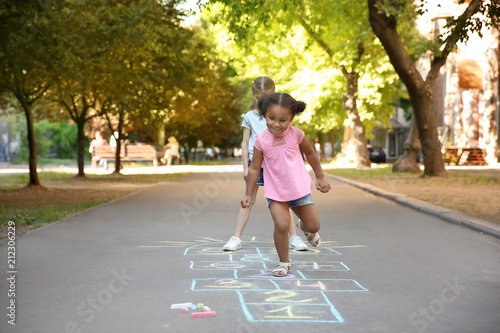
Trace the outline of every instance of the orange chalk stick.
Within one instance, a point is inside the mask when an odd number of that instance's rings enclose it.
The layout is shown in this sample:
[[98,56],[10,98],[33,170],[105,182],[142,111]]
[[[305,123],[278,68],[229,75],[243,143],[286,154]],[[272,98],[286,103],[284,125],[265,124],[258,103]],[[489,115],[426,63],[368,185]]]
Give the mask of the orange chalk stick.
[[216,312],[214,311],[210,311],[206,312],[195,312],[191,313],[191,317],[193,318],[208,317],[212,317],[216,315]]

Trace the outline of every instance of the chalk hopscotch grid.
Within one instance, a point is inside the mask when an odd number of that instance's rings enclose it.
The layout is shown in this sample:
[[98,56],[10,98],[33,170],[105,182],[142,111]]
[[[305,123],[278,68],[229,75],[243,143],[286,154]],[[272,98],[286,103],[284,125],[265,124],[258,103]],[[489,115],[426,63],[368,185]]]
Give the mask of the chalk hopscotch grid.
[[[250,246],[233,253],[222,252],[220,246],[214,247],[209,243],[203,243],[185,249],[184,255],[227,255],[227,261],[190,261],[190,269],[195,270],[233,270],[233,278],[205,278],[192,280],[191,290],[196,291],[231,290],[236,291],[243,311],[248,321],[253,322],[306,322],[341,323],[345,321],[324,293],[326,292],[364,292],[369,291],[356,281],[351,279],[307,279],[300,269],[308,269],[316,271],[347,271],[351,270],[341,261],[324,261],[314,262],[292,261],[295,274],[300,275],[299,279],[293,274],[283,278],[263,278],[270,275],[267,261],[275,261],[275,248],[271,246]],[[285,299],[307,292],[307,296],[314,295],[321,295],[322,302],[302,304],[298,301],[278,302],[253,302],[248,297],[252,295],[267,294],[276,292],[283,293]],[[320,250],[312,248],[314,257],[318,259],[322,257],[341,256],[340,252],[323,246]],[[256,271],[260,274],[247,278],[241,278],[239,271]],[[292,251],[294,256],[311,255],[311,253]],[[259,317],[266,310],[268,315]],[[330,253],[322,253],[323,249]],[[311,311],[312,305],[316,311]],[[247,243],[261,243],[252,241]]]
[[[239,298],[242,309],[248,321],[253,322],[305,322],[338,323],[342,323],[345,321],[334,306],[323,292],[318,292],[323,298],[325,303],[310,303],[306,304],[286,303],[287,302],[270,304],[259,302],[250,302],[245,300],[244,292],[237,290],[237,294]],[[294,315],[293,319],[288,316],[268,316],[260,317],[253,313],[262,314],[264,306],[269,305],[278,307],[281,306],[285,308],[279,308],[275,311],[284,309],[292,304],[296,309],[301,307],[306,309],[299,310],[299,313],[303,313],[303,316]],[[314,306],[317,311],[319,307],[320,312],[315,315],[311,315],[310,306]],[[254,311],[250,310],[251,307],[256,307]],[[329,315],[333,315],[333,318],[329,319]],[[324,313],[320,310],[325,310]]]

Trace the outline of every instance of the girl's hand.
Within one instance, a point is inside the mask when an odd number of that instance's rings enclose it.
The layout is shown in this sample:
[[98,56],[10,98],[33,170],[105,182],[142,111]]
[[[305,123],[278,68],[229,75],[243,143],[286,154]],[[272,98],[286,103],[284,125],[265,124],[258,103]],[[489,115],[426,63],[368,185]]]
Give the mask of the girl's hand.
[[245,167],[244,170],[244,179],[246,180],[248,177],[249,168],[247,167]]
[[324,193],[328,193],[331,188],[331,186],[327,180],[323,177],[322,178],[318,178],[316,182],[316,189],[321,192]]
[[242,201],[241,199],[241,207],[244,208],[248,208],[250,206],[251,202],[251,196],[246,195],[243,199]]

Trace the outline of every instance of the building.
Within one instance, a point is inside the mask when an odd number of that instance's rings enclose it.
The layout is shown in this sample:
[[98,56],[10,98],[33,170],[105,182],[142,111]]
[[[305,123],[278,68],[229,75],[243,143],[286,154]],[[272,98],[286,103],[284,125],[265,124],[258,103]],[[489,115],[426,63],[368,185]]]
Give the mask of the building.
[[[437,126],[444,152],[451,149],[479,148],[484,155],[484,162],[491,164],[498,162],[500,142],[499,130],[497,123],[499,116],[499,85],[498,80],[499,58],[499,30],[483,27],[481,34],[473,33],[469,34],[469,38],[466,42],[457,44],[457,51],[449,55],[446,65],[442,67],[433,87],[433,108]],[[454,1],[440,1],[441,7],[434,3],[430,4],[428,13],[422,19],[420,28],[424,34],[436,34],[445,32],[446,18],[455,16],[463,12],[467,4],[460,6]]]
[[[461,163],[494,164],[499,162],[500,154],[500,129],[497,124],[500,114],[499,102],[500,86],[498,81],[499,65],[499,47],[500,41],[498,29],[483,27],[481,34],[471,33],[467,42],[457,44],[457,51],[448,56],[446,64],[441,70],[433,85],[433,109],[440,139],[444,153],[448,151],[466,151],[479,150],[483,156],[477,161],[463,159]],[[462,14],[468,4],[458,5],[456,1],[450,0],[426,2],[426,13],[420,17],[417,26],[421,33],[430,38],[444,32],[447,18]],[[396,109],[396,115],[391,121],[391,126],[390,130],[375,129],[374,145],[384,145],[388,161],[393,161],[404,152],[404,142],[408,132],[408,123],[401,119]],[[420,59],[418,67],[421,74],[424,79],[430,68],[431,60],[429,56],[425,56]]]

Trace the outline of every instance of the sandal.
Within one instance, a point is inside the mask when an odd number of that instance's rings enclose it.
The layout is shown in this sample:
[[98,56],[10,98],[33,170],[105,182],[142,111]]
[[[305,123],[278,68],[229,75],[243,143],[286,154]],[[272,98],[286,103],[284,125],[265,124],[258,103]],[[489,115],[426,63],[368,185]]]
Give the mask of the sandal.
[[301,220],[299,218],[297,225],[303,232],[305,236],[308,241],[313,247],[317,247],[320,245],[321,241],[319,233],[315,233],[313,234],[309,232],[303,228],[303,224]]
[[277,277],[282,277],[286,276],[289,272],[291,265],[290,263],[280,262],[278,263],[278,267],[273,270],[273,275]]

